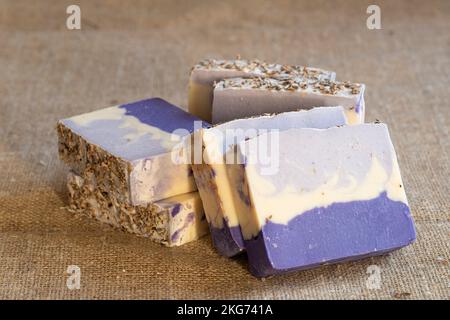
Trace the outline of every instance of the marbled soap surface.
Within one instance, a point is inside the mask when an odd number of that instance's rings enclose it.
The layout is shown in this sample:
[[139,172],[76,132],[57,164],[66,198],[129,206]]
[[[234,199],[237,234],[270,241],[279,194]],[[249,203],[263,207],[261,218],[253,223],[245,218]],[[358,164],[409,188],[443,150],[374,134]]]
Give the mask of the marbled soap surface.
[[[200,121],[200,119],[169,103],[159,98],[153,98],[128,104],[110,107],[62,120],[63,124],[88,141],[101,147],[112,154],[126,160],[131,161],[168,152],[180,142],[180,138],[194,132],[194,121]],[[202,122],[199,127],[206,127],[206,123]]]
[[[236,152],[236,144],[272,130],[279,131],[295,128],[327,128],[346,124],[343,107],[319,107],[306,111],[306,110],[286,112],[274,115],[267,115],[235,120],[204,130],[203,135],[203,142],[205,149],[204,158],[215,172],[211,178],[219,185],[219,199],[216,200],[226,206],[236,201],[229,197],[236,196],[234,191],[240,188],[235,184],[241,180],[235,176],[235,171],[233,165],[237,162],[242,163],[239,156]],[[225,216],[229,226],[238,226],[238,221],[236,207],[225,208],[225,212],[216,211],[209,214],[210,222],[216,227],[222,227],[222,218],[221,213]],[[229,189],[227,193],[225,189]]]
[[246,142],[241,143],[240,147],[246,159],[246,176],[249,186],[252,203],[256,213],[254,217],[257,221],[244,230],[244,237],[248,239],[257,234],[268,218],[274,222],[286,224],[296,216],[316,207],[327,206],[335,203],[375,199],[384,191],[392,201],[401,201],[407,205],[407,201],[394,149],[392,145],[386,124],[363,124],[362,125],[325,129],[291,129],[279,133],[279,142],[278,169],[275,174],[269,175],[262,174],[265,166],[256,159],[258,144],[266,138],[262,135]]
[[257,143],[265,142],[263,135],[240,144],[240,149],[246,157],[245,172],[249,188],[249,223],[241,224],[251,272],[257,276],[267,276],[287,271],[310,268],[326,263],[332,263],[380,254],[408,245],[416,238],[415,230],[403,185],[395,152],[385,124],[361,124],[363,125],[338,127],[327,129],[292,129],[279,133],[279,168],[275,174],[263,175],[261,163],[255,157],[257,148],[262,148]]

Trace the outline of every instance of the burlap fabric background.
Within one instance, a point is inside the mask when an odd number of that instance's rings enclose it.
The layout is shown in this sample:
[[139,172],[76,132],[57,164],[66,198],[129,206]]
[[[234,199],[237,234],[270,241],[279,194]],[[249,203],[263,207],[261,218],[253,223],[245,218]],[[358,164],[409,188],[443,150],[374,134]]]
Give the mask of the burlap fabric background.
[[[82,31],[68,31],[65,26],[67,1],[31,1],[0,0],[0,298],[63,298],[276,298],[280,299],[327,298],[450,298],[449,262],[450,258],[450,190],[449,186],[450,120],[450,1],[376,1],[382,8],[382,30],[370,31],[366,27],[368,1],[133,1],[126,5],[121,1],[76,1],[82,9]],[[232,260],[219,257],[214,251],[208,237],[182,247],[170,249],[73,215],[66,210],[65,168],[57,159],[54,125],[57,119],[99,108],[152,96],[159,96],[185,107],[190,66],[203,57],[233,57],[238,53],[245,57],[256,57],[270,61],[318,66],[336,71],[339,78],[367,84],[367,119],[388,122],[397,151],[406,189],[418,231],[418,240],[414,245],[386,256],[285,275],[261,281],[252,277],[246,270],[245,257]],[[373,264],[381,267],[381,289],[372,291],[366,287],[367,267]],[[66,286],[68,264],[81,267],[81,290],[69,290]]]

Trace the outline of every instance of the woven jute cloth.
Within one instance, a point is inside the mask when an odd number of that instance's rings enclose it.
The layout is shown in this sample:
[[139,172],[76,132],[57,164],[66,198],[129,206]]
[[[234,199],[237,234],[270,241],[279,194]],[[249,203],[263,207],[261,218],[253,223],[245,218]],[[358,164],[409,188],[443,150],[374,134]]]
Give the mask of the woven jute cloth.
[[[29,1],[1,0],[0,5],[0,298],[11,299],[150,298],[173,299],[179,298],[346,299],[387,299],[450,298],[450,104],[450,1],[376,1],[381,9],[382,30],[369,30],[366,26],[368,1],[135,1],[125,5],[123,1],[77,1],[81,8],[82,30],[69,31],[66,27],[66,8],[72,1]],[[55,124],[58,119],[100,108],[154,96],[162,97],[185,108],[190,65],[205,57],[233,58],[237,54],[246,57],[291,64],[310,65],[336,71],[339,79],[366,83],[367,121],[380,120],[388,124],[398,155],[405,186],[418,232],[418,239],[413,245],[384,256],[259,280],[251,276],[246,268],[246,258],[226,259],[216,254],[208,237],[181,247],[167,248],[145,239],[121,232],[67,211],[66,168],[57,158]],[[71,290],[66,286],[68,265],[77,265],[81,270],[80,289]],[[378,286],[373,284],[374,269],[377,273]]]

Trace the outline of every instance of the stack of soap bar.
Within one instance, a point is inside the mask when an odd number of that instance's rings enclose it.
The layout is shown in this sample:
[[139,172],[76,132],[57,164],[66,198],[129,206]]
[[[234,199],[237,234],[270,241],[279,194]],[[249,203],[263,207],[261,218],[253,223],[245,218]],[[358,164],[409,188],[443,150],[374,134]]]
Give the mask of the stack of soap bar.
[[328,128],[333,126],[346,124],[346,119],[342,107],[328,107],[326,108],[317,108],[307,111],[288,112],[275,115],[268,115],[245,119],[236,120],[203,130],[201,136],[204,149],[203,156],[204,163],[193,165],[194,175],[204,207],[209,225],[214,246],[221,255],[229,257],[238,253],[244,249],[244,245],[240,225],[248,223],[246,214],[240,217],[240,213],[246,213],[249,204],[247,188],[243,186],[244,174],[242,163],[237,157],[236,148],[236,143],[249,139],[269,130],[282,130],[307,127],[318,128]]
[[250,270],[255,276],[264,277],[283,272],[314,267],[322,264],[339,262],[381,254],[410,244],[415,238],[415,229],[408,205],[395,153],[386,124],[363,124],[325,129],[291,129],[279,133],[279,171],[274,175],[263,175],[257,153],[258,143],[267,138],[262,135],[241,143],[238,148],[245,159],[245,175],[250,197],[248,214],[251,221],[241,227],[248,256]]
[[[146,206],[151,203],[197,190],[190,165],[183,161],[182,139],[193,132],[196,125],[206,128],[207,124],[179,108],[159,98],[154,98],[99,110],[59,121],[57,127],[60,157],[78,174],[84,179],[89,174],[94,174],[96,188],[104,194],[118,213],[114,217],[114,210],[108,211],[110,220],[122,224],[145,225],[147,221],[138,221],[130,215],[119,215],[121,206]],[[194,215],[201,215],[199,211]],[[137,230],[139,227],[131,226]]]
[[316,106],[344,106],[349,124],[363,123],[365,110],[364,99],[364,84],[332,81],[327,79],[317,81],[309,79],[295,78],[280,79],[272,78],[232,78],[220,81],[215,85],[212,112],[212,123],[218,123],[228,121],[233,119],[258,115],[265,113],[272,113],[306,109]]
[[67,178],[67,185],[69,192],[69,204],[72,211],[81,213],[128,232],[143,236],[168,246],[178,246],[192,241],[208,233],[208,229],[198,192],[193,192],[173,197],[144,205],[133,206],[127,203],[121,203],[107,193],[102,187],[98,187],[95,177],[91,171],[82,176],[70,171]]
[[211,110],[213,99],[213,88],[214,82],[233,77],[268,77],[283,78],[310,79],[315,81],[323,79],[335,80],[335,76],[334,72],[324,70],[316,68],[275,64],[271,64],[256,60],[244,60],[240,59],[234,60],[222,60],[206,59],[194,66],[191,73],[189,85],[189,95],[188,108],[189,112],[208,122],[211,122],[212,116]]

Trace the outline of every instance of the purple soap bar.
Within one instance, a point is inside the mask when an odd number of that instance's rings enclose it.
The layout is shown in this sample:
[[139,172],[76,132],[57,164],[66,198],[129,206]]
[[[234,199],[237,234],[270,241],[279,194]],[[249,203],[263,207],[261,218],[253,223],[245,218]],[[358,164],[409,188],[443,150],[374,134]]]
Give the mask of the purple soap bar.
[[257,135],[271,130],[275,131],[306,127],[319,128],[328,128],[334,126],[347,124],[343,107],[322,107],[309,110],[296,111],[236,120],[202,130],[202,144],[204,148],[203,157],[205,163],[192,165],[193,171],[209,224],[214,246],[221,255],[228,257],[235,255],[245,249],[240,227],[241,223],[246,225],[248,218],[244,215],[239,214],[246,211],[248,204],[248,197],[242,184],[244,172],[241,161],[237,161],[236,144]]
[[249,192],[248,223],[241,226],[244,242],[248,255],[250,271],[256,276],[263,277],[285,272],[310,268],[324,264],[357,259],[382,254],[405,246],[416,240],[415,230],[403,185],[395,152],[385,124],[363,124],[325,129],[291,129],[279,133],[278,172],[267,176],[261,171],[266,165],[258,157],[258,150],[273,133],[268,133],[241,143],[238,148],[245,159],[245,177]]
[[190,166],[182,157],[183,151],[181,142],[184,137],[190,135],[194,130],[196,124],[200,128],[208,125],[194,116],[175,106],[159,98],[154,98],[103,109],[65,119],[59,121],[57,127],[59,142],[59,152],[61,159],[67,163],[73,170],[80,174],[86,171],[94,171],[98,182],[114,193],[121,202],[128,203],[135,205],[145,204],[196,190],[195,184]]

